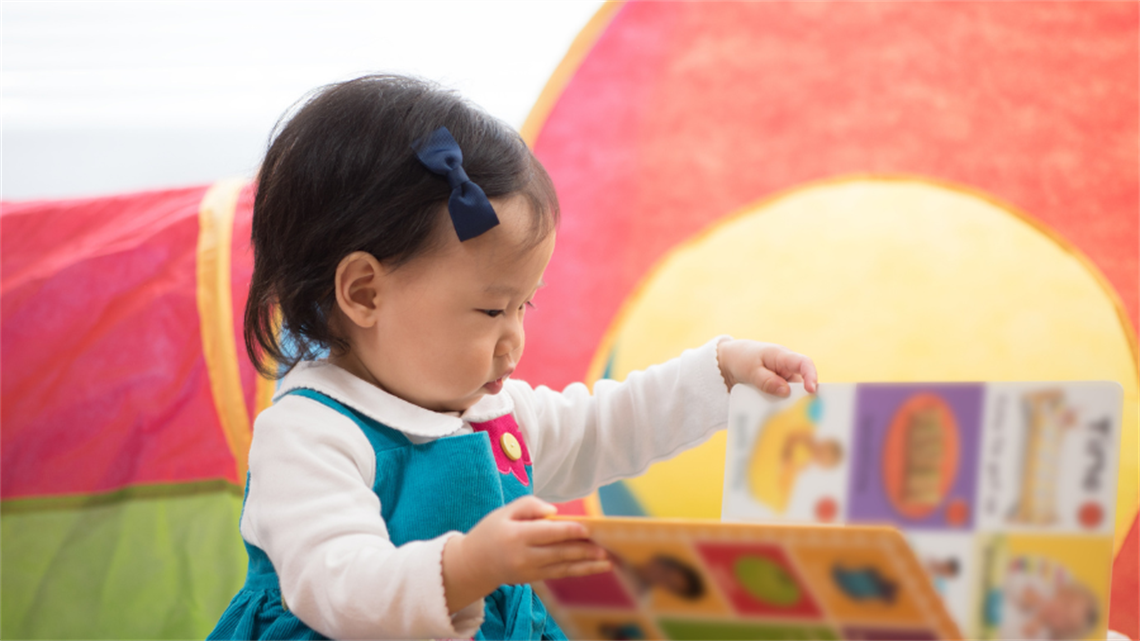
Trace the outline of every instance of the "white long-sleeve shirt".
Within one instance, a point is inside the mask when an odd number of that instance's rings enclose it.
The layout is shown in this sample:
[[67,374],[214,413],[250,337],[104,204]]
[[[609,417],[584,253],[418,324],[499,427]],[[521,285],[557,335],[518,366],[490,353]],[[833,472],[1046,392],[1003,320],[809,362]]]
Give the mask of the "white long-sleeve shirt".
[[513,413],[531,453],[535,496],[556,503],[582,497],[611,481],[641,474],[652,464],[701,443],[727,424],[728,392],[716,358],[719,338],[661,365],[630,374],[624,382],[598,380],[591,394],[584,384],[575,383],[559,392],[509,379],[501,394],[486,396],[460,416],[426,410],[398,398],[325,361],[301,363],[283,379],[274,404],[257,417],[250,452],[248,493],[240,524],[243,539],[266,552],[278,575],[282,594],[290,609],[311,628],[331,638],[378,638],[471,637],[484,619],[482,599],[450,616],[446,603],[442,575],[442,550],[452,531],[434,539],[395,546],[390,540],[374,487],[377,457],[364,434],[351,419],[314,400],[287,393],[299,388],[316,390],[404,434],[415,444],[472,431],[469,424]]

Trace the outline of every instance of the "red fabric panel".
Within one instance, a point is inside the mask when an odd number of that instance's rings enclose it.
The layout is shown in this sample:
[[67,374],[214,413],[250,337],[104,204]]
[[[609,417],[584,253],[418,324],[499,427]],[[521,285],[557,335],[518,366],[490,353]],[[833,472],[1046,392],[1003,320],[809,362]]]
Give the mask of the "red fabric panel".
[[1123,633],[1131,639],[1140,639],[1140,553],[1140,542],[1140,514],[1134,519],[1124,543],[1117,555],[1113,566],[1109,622],[1109,629]]
[[583,376],[608,324],[635,285],[668,250],[721,217],[763,197],[819,179],[869,172],[916,175],[973,187],[1004,200],[1057,231],[1089,256],[1114,286],[1135,326],[1138,310],[1137,222],[1140,46],[1137,41],[1138,4],[1132,3],[873,3],[686,3],[630,2],[619,11],[572,78],[539,134],[535,149],[557,185],[564,211],[559,244],[545,278],[549,285],[528,325],[528,353],[516,375],[525,380],[560,387]]
[[132,484],[223,478],[236,482],[234,462],[219,428],[202,352],[196,297],[196,252],[199,203],[206,188],[194,188],[69,201],[5,203],[0,218],[2,277],[0,284],[0,348],[3,352],[0,447],[3,498],[106,491]]

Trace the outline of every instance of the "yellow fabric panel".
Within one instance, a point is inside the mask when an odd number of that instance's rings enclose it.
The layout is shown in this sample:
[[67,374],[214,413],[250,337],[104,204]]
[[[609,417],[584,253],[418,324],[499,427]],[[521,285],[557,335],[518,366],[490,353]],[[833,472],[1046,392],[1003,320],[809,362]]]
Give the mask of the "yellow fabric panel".
[[[1137,508],[1137,420],[1138,386],[1134,334],[1113,291],[1085,258],[1062,240],[1010,208],[970,191],[915,178],[853,177],[809,185],[758,203],[721,221],[664,258],[627,301],[595,357],[592,378],[599,376],[613,348],[613,377],[618,379],[722,333],[780,343],[815,359],[822,381],[946,381],[1115,380],[1125,389],[1117,515],[1118,547]],[[655,466],[628,486],[651,515],[719,518],[726,443],[721,435],[696,449]]]
[[265,409],[272,405],[273,396],[276,390],[276,381],[269,380],[259,375],[256,382],[256,406],[254,416],[255,416]]
[[[255,395],[256,405],[254,415],[255,416],[265,409],[272,405],[274,395],[277,388],[278,381],[268,379],[258,374],[256,381]],[[275,333],[279,332],[281,324],[280,311],[276,309],[273,319],[273,325]],[[263,359],[267,357],[263,353]]]
[[197,298],[202,342],[214,403],[222,430],[235,461],[237,480],[245,484],[251,428],[240,377],[238,355],[234,330],[231,279],[231,246],[234,215],[238,197],[247,181],[234,179],[216,182],[204,195],[200,205],[197,256]]

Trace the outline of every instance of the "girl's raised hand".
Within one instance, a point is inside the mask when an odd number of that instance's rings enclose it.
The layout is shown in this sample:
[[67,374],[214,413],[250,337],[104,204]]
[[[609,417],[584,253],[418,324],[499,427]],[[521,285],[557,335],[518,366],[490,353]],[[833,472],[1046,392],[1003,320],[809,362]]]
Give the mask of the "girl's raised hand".
[[737,383],[748,383],[765,392],[786,397],[790,392],[787,382],[802,382],[807,392],[814,393],[818,390],[818,380],[815,367],[811,359],[778,345],[747,340],[729,340],[718,344],[718,359],[722,375],[729,390]]
[[557,511],[554,506],[529,495],[516,500],[488,514],[465,535],[452,537],[445,545],[443,556],[443,579],[448,609],[453,614],[504,584],[519,584],[554,578],[589,575],[610,570],[611,564],[604,549],[587,540],[588,530],[578,522],[545,520]]

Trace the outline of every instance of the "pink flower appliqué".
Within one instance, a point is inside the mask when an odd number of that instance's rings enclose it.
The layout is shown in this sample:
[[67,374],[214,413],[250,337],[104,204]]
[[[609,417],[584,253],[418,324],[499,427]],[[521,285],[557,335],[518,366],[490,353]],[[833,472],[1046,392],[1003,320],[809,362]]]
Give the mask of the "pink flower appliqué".
[[[530,455],[519,428],[512,415],[508,414],[492,420],[478,423],[472,422],[471,426],[474,432],[486,431],[489,437],[492,451],[494,455],[498,471],[503,474],[513,473],[517,480],[525,486],[529,486],[529,480],[524,466],[532,464]],[[517,444],[519,456],[513,461],[508,454],[511,439]]]

